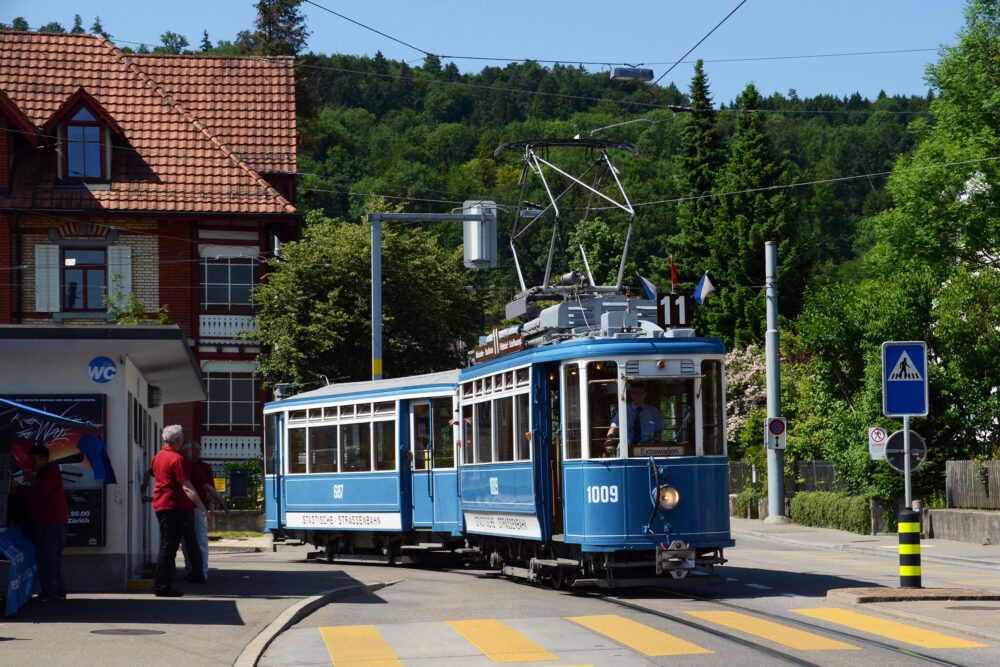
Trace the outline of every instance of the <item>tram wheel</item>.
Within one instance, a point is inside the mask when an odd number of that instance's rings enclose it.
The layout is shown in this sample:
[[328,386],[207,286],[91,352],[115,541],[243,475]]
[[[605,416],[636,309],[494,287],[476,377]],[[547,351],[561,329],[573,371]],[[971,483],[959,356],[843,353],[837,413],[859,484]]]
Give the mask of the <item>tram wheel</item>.
[[565,582],[564,569],[556,567],[551,571],[551,583],[553,588],[557,590],[563,589],[565,586]]

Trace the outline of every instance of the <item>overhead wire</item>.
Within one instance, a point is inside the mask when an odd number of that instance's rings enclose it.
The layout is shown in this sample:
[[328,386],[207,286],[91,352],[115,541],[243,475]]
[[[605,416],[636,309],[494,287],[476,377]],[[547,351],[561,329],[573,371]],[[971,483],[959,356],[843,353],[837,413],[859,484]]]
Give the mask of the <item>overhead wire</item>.
[[685,58],[699,46],[737,11],[748,1],[746,0],[742,0],[735,8],[693,46],[670,67],[653,82],[654,86],[657,84]]

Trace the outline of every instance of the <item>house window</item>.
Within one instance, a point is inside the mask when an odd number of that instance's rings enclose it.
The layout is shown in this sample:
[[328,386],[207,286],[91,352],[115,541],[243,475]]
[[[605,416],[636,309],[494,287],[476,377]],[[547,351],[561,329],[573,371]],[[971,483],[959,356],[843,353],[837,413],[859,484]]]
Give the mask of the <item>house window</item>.
[[100,124],[92,113],[87,108],[83,107],[66,123],[65,145],[66,149],[66,173],[68,179],[91,180],[103,180],[103,149],[101,137],[102,129]]
[[230,432],[253,431],[259,430],[260,395],[259,379],[249,372],[203,371],[206,384],[208,399],[204,404],[202,424],[202,431],[209,432],[225,431]]
[[257,259],[249,257],[217,257],[213,258],[201,258],[201,283],[200,310],[205,311],[248,311],[252,309],[251,291],[256,283],[257,273]]
[[107,284],[107,272],[105,249],[84,249],[64,248],[63,253],[62,271],[63,299],[63,311],[105,311],[104,301]]

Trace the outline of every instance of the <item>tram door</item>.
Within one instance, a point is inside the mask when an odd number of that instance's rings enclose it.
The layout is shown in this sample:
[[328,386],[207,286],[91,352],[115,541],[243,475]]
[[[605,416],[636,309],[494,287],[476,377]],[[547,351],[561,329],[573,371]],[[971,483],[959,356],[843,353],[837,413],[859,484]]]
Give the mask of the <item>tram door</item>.
[[562,534],[564,530],[563,520],[564,514],[563,504],[562,463],[561,414],[559,365],[553,364],[548,368],[547,385],[547,400],[549,431],[549,465],[551,480],[553,517],[552,518],[552,531],[554,535]]
[[452,424],[453,408],[453,397],[447,396],[412,402],[410,410],[411,430],[411,463],[413,507],[413,525],[417,527],[431,527],[436,531],[452,531],[458,528],[457,474],[455,459],[454,429]]
[[433,521],[433,443],[432,414],[430,401],[411,402],[410,412],[411,432],[411,448],[410,457],[412,474],[413,520],[414,526],[430,527]]

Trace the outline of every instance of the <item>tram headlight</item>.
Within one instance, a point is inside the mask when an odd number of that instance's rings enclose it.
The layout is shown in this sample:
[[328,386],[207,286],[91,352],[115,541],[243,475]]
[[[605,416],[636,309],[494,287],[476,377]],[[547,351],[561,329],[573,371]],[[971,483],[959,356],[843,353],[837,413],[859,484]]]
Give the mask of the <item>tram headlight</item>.
[[660,508],[666,510],[672,510],[677,506],[680,500],[680,495],[678,490],[674,487],[670,485],[661,485],[657,492],[657,500]]

